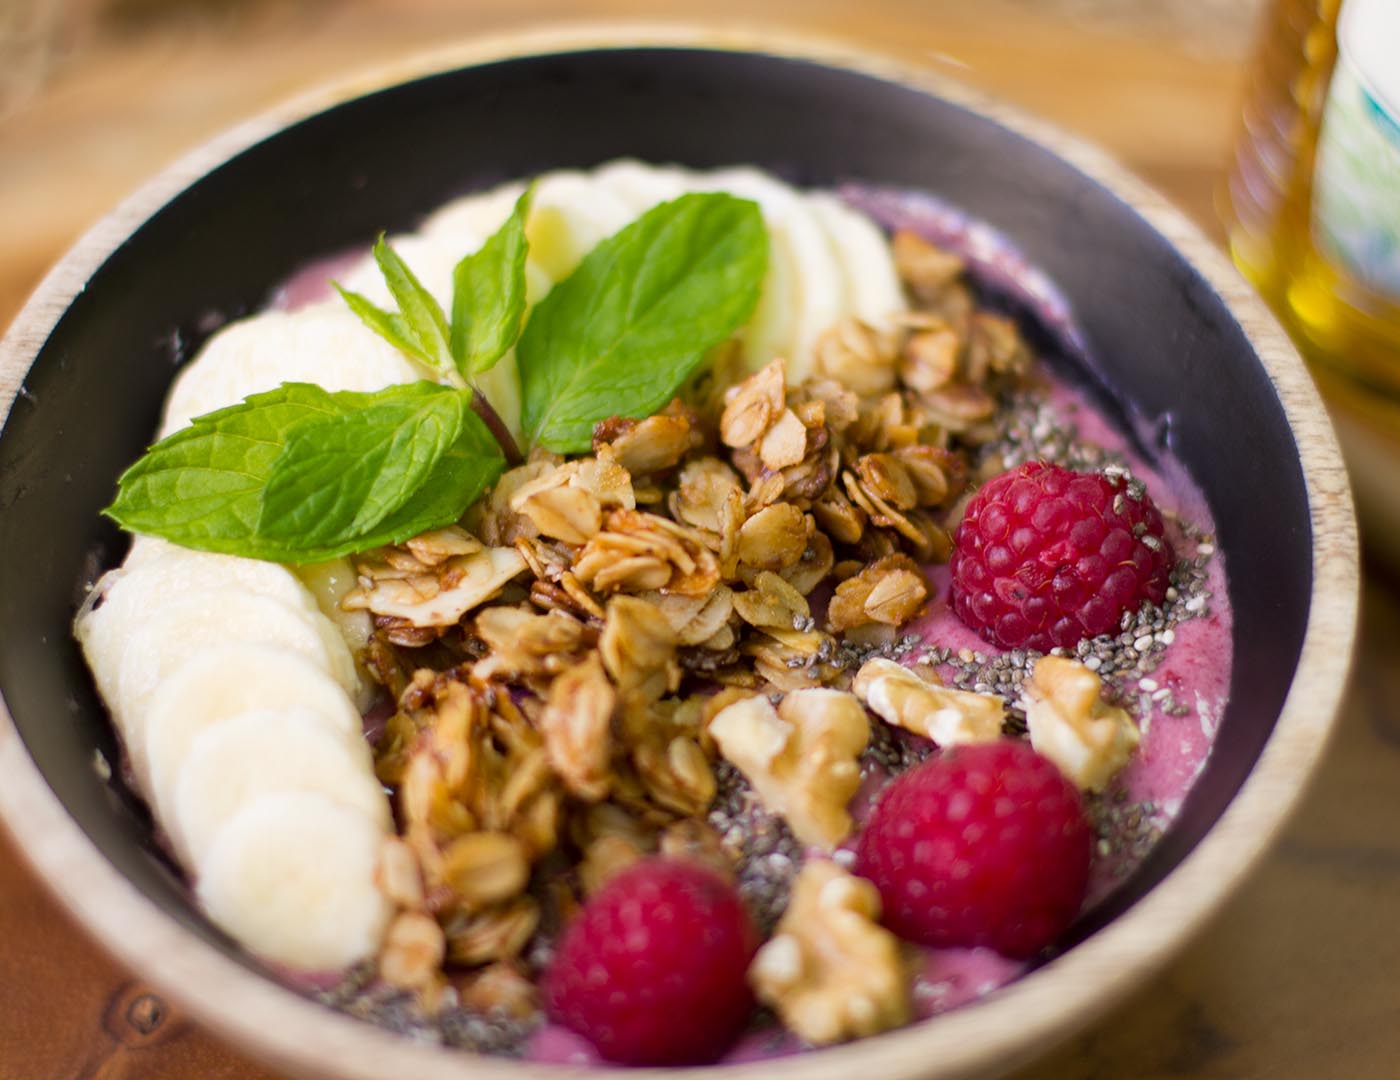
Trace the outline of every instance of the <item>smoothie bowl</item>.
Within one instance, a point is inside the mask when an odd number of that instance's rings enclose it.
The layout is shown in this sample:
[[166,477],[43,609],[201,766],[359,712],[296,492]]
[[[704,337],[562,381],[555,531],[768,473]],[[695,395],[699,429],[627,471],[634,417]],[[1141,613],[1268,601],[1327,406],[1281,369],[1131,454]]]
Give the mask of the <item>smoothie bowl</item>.
[[250,125],[158,179],[89,235],[44,282],[0,350],[9,414],[0,443],[0,691],[0,809],[36,868],[104,944],[238,1044],[305,1076],[544,1075],[560,1065],[689,1067],[730,1075],[960,1076],[1007,1068],[1086,1022],[1153,971],[1219,904],[1276,832],[1323,749],[1345,679],[1355,615],[1356,562],[1348,493],[1329,427],[1295,355],[1223,261],[1167,207],[1089,150],[930,79],[862,57],[705,43],[679,34],[660,44],[489,49]]

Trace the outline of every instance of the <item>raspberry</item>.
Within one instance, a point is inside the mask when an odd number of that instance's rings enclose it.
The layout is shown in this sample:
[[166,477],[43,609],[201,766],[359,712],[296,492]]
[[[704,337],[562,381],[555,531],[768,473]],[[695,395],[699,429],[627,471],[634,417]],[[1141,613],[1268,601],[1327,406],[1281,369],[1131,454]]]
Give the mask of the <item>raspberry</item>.
[[958,617],[988,640],[1004,648],[1073,648],[1079,640],[1118,630],[1123,613],[1137,611],[1145,599],[1159,604],[1164,599],[1174,558],[1159,512],[1144,492],[1133,492],[1123,476],[1075,472],[1043,462],[1031,462],[992,478],[970,501],[956,533],[951,563],[951,600]]
[[883,792],[859,840],[857,870],[876,885],[882,896],[885,924],[899,936],[926,946],[968,947],[988,946],[1012,958],[1030,958],[1066,930],[1082,906],[1087,884],[1092,838],[1079,793],[1054,765],[1020,740],[1004,739],[994,742],[956,747],[901,775]]
[[715,1059],[729,1047],[744,1028],[753,1004],[745,975],[756,948],[756,933],[736,890],[716,872],[680,859],[648,858],[628,868],[609,881],[567,925],[543,984],[544,1005],[551,1018],[588,1039],[607,1060],[630,1065],[698,1065]]

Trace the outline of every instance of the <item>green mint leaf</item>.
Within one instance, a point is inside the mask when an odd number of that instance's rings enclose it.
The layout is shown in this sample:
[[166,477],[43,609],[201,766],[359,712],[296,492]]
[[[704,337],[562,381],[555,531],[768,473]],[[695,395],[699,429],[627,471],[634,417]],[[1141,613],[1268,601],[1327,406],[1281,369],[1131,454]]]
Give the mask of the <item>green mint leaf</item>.
[[420,381],[377,393],[372,404],[340,416],[328,416],[299,425],[289,434],[264,488],[257,533],[260,538],[316,547],[337,542],[340,538],[364,536],[418,492],[440,459],[457,440],[471,407],[470,394]]
[[644,417],[664,405],[702,361],[707,351],[730,336],[751,314],[757,302],[767,264],[768,240],[761,213],[755,203],[723,194],[691,194],[661,205],[598,245],[566,280],[560,283],[535,307],[515,348],[522,384],[524,429],[532,442],[558,452],[586,452],[590,447],[593,424],[614,415]]
[[259,540],[256,534],[263,487],[284,447],[286,435],[302,423],[342,414],[345,406],[336,396],[314,385],[292,383],[267,393],[251,396],[243,403],[197,418],[192,424],[160,441],[120,477],[117,497],[105,513],[128,531],[159,536],[199,550],[277,559],[283,554],[282,546]]
[[[457,520],[505,468],[502,454],[486,426],[471,409],[469,394],[424,382],[373,393],[331,393],[309,384],[289,384],[201,418],[157,444],[120,478],[118,497],[105,513],[130,531],[160,536],[187,547],[287,563],[316,562],[402,540]],[[404,410],[416,402],[426,413],[457,411],[458,432],[438,453],[438,423],[426,419],[424,446],[407,446],[401,439],[393,458],[402,457],[408,467],[383,469],[369,478],[366,489],[379,506],[394,502],[395,475],[421,469],[427,458],[434,458],[416,489],[403,482],[407,495],[375,524],[354,532],[355,522],[375,517],[377,507],[350,515],[350,527],[340,535],[285,535],[274,527],[269,536],[262,531],[267,486],[291,447],[308,431],[355,420],[350,430],[366,431],[358,416],[368,412],[382,420],[388,409]],[[328,438],[324,431],[311,442],[324,443]],[[370,471],[359,465],[362,481]]]
[[514,344],[520,333],[526,305],[526,281],[525,270],[528,245],[525,234],[525,222],[533,193],[532,185],[518,199],[511,214],[501,227],[478,251],[463,258],[454,269],[454,289],[451,325],[451,350],[459,371],[467,377],[490,369]]
[[363,295],[344,288],[337,282],[331,283],[350,309],[363,322],[397,349],[431,368],[436,366],[435,358],[423,352],[402,315],[381,309]]
[[459,437],[437,463],[421,488],[409,500],[379,523],[357,550],[403,542],[427,530],[453,523],[491,486],[505,469],[506,464],[499,445],[482,419],[474,412],[468,410]]
[[373,254],[391,294],[398,305],[404,326],[418,347],[418,355],[426,358],[430,366],[442,372],[453,371],[449,324],[440,304],[422,285],[405,262],[389,245],[381,233],[374,247]]

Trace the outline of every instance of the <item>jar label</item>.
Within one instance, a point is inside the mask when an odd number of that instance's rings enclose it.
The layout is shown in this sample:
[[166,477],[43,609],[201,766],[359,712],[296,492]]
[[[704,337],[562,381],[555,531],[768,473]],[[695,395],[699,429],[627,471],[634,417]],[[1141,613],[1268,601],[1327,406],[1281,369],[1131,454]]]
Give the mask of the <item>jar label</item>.
[[1319,247],[1364,284],[1380,292],[1400,298],[1400,62],[1396,62],[1400,38],[1400,4],[1394,0],[1350,0],[1344,7],[1338,29],[1338,60],[1329,93],[1318,143],[1314,182],[1313,225]]

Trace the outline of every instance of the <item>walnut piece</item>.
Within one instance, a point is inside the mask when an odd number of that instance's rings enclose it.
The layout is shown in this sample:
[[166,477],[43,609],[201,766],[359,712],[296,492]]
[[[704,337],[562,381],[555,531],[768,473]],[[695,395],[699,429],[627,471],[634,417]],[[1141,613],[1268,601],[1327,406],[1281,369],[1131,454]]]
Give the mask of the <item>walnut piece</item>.
[[925,737],[942,747],[997,740],[1001,735],[1005,711],[1004,701],[999,695],[975,693],[948,688],[925,679],[894,661],[877,657],[867,661],[857,673],[852,690],[870,709],[888,723]]
[[854,695],[824,688],[808,688],[789,692],[776,708],[766,697],[749,698],[727,706],[710,721],[709,731],[724,757],[745,775],[767,809],[784,817],[800,841],[831,851],[848,836],[854,824],[846,806],[860,784],[858,757],[869,740],[869,720]]
[[826,1044],[875,1034],[907,1023],[910,1017],[909,984],[896,937],[879,925],[880,899],[873,884],[849,874],[831,861],[812,859],[805,864],[794,884],[791,899],[773,937],[757,952],[748,976],[760,1001],[774,1007],[788,1027],[812,1044]]
[[1033,748],[1057,764],[1063,773],[1082,790],[1101,791],[1111,777],[1128,762],[1140,739],[1139,731],[1126,711],[1105,702],[1101,697],[1102,679],[1078,660],[1047,655],[1036,662],[1032,675],[1023,685],[1023,702]]

